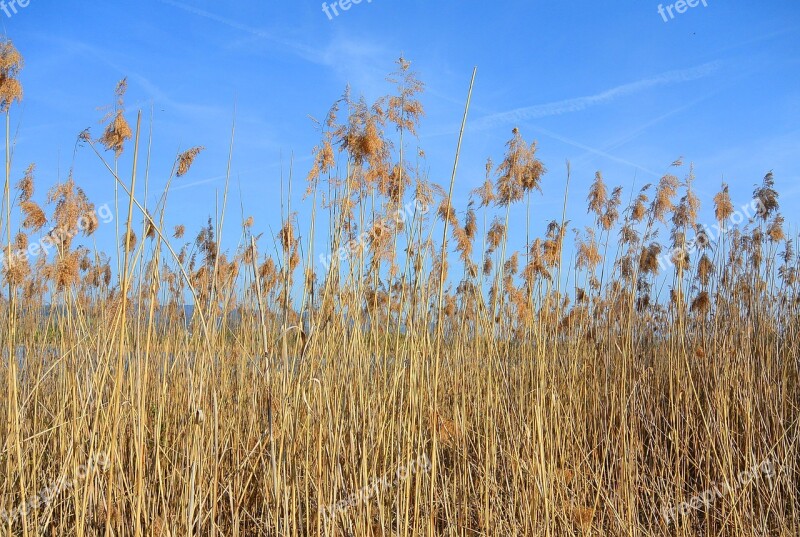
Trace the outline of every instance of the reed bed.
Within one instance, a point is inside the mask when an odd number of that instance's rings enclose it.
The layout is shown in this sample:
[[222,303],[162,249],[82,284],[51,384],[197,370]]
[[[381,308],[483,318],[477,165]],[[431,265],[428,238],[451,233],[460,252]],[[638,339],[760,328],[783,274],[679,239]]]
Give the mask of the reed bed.
[[[586,200],[594,226],[571,231],[567,217],[570,170],[557,181],[563,185],[563,215],[538,233],[512,214],[533,212],[546,173],[535,145],[515,129],[498,164],[486,163],[486,183],[471,193],[467,207],[454,206],[458,156],[449,185],[431,183],[417,139],[424,87],[405,60],[399,59],[389,95],[371,104],[345,93],[317,125],[321,137],[306,181],[285,181],[281,229],[273,235],[256,232],[254,218],[218,212],[206,223],[165,228],[171,186],[189,173],[202,146],[179,153],[156,204],[145,205],[151,180],[149,135],[140,115],[127,112],[123,80],[102,134],[81,133],[81,150],[91,152],[115,189],[114,217],[119,247],[105,254],[88,245],[100,226],[97,209],[71,177],[38,193],[34,165],[20,179],[12,177],[10,116],[22,95],[20,54],[8,40],[0,48],[0,104],[6,118],[6,169],[3,208],[2,406],[0,468],[0,531],[8,535],[279,535],[283,536],[538,535],[799,535],[800,531],[798,432],[798,256],[785,230],[772,173],[756,186],[752,213],[733,226],[737,208],[724,184],[712,201],[717,222],[701,223],[692,167],[676,161],[658,182],[628,192],[607,186],[598,172]],[[305,189],[305,221],[292,206],[292,189]],[[522,245],[508,240],[510,227],[525,231]],[[23,256],[35,242],[48,248],[42,255]]]

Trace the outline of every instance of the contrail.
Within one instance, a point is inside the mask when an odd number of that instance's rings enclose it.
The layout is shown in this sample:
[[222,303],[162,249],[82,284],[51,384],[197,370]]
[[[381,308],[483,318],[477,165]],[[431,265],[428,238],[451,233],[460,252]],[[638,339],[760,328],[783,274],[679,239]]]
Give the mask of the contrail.
[[711,75],[719,69],[721,62],[715,61],[688,69],[665,72],[654,77],[618,86],[594,95],[580,97],[520,108],[483,117],[474,123],[473,128],[480,129],[497,125],[552,116],[581,111],[591,107],[613,101],[621,97],[634,94],[655,87],[701,79]]

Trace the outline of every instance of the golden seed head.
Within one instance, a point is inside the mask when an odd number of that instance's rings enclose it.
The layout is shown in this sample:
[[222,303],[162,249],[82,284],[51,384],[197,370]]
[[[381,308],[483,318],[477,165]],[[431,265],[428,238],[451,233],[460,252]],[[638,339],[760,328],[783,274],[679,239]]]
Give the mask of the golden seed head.
[[195,159],[205,148],[201,146],[196,146],[182,153],[178,157],[178,162],[177,177],[182,177],[189,171]]
[[34,178],[35,164],[31,164],[26,170],[24,176],[16,186],[20,193],[19,196],[20,201],[27,201],[32,198],[34,191]]
[[2,40],[0,43],[0,112],[6,113],[14,103],[21,101],[23,93],[22,87],[17,78],[23,66],[23,61],[22,57],[10,40]]
[[116,158],[122,154],[124,147],[124,143],[128,140],[132,138],[132,131],[126,119],[122,110],[119,110],[112,121],[108,125],[99,141],[108,150],[114,150]]

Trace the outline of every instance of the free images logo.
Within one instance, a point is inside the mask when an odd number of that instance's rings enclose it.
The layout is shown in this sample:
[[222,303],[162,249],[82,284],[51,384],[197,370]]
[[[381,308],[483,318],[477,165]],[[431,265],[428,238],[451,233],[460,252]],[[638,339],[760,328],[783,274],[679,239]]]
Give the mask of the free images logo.
[[25,8],[29,6],[31,0],[0,0],[0,9],[9,19],[18,13],[19,9]]

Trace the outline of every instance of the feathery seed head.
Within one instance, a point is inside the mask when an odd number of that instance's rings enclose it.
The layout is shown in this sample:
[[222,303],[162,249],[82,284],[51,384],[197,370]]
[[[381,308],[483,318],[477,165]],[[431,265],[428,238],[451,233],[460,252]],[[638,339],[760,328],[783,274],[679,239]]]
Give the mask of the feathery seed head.
[[21,101],[23,93],[22,87],[18,79],[19,73],[23,66],[23,61],[22,57],[9,39],[4,39],[0,41],[0,112],[8,112],[13,103]]
[[176,176],[178,177],[182,177],[188,173],[195,159],[205,148],[202,146],[196,146],[180,154],[177,160],[177,167],[178,165]]

